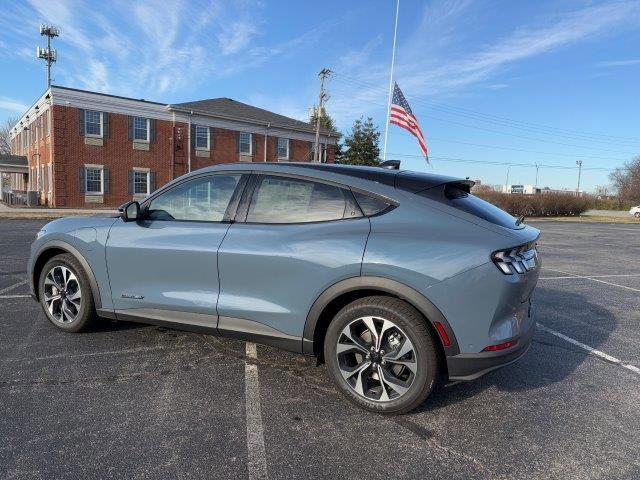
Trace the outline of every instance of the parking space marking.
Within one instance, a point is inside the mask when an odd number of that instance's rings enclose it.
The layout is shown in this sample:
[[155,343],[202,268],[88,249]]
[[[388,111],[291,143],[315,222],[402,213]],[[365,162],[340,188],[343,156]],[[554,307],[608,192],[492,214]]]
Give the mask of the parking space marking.
[[609,282],[600,279],[593,276],[584,276],[573,274],[569,272],[561,271],[556,269],[546,268],[548,270],[563,274],[571,277],[572,278],[582,278],[592,280],[592,281],[609,285],[633,291],[640,293],[640,289],[635,288]]
[[29,298],[30,296],[31,295],[23,294],[16,294],[14,295],[0,295],[0,299],[4,299],[21,298]]
[[624,363],[619,359],[591,347],[587,345],[539,323],[537,323],[538,328],[544,331],[560,338],[585,350],[590,354],[615,364],[619,365],[624,368],[637,374],[640,374],[640,368],[633,365]]
[[[621,274],[599,275],[595,275],[585,276],[571,274],[567,276],[545,277],[540,277],[539,280],[543,280],[566,279],[579,279],[583,278],[590,279],[604,278],[633,277],[640,277],[640,274]],[[557,271],[550,269],[548,270]]]
[[[245,382],[246,414],[247,422],[248,476],[249,480],[267,479],[267,470],[263,428],[261,414],[260,395],[258,373],[258,365],[247,360],[245,364]],[[246,342],[246,355],[249,360],[253,360],[257,359],[257,348],[255,343],[251,342]]]
[[1,295],[18,287],[24,285],[28,283],[28,280],[26,279],[7,287],[0,289],[0,295]]

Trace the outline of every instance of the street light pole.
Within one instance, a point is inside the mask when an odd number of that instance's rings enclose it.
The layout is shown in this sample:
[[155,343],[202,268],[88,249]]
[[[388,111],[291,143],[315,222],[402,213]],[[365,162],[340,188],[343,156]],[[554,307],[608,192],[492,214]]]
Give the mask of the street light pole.
[[321,157],[319,152],[320,146],[320,125],[324,110],[324,102],[327,97],[326,93],[324,89],[324,80],[332,71],[324,67],[319,73],[320,81],[320,89],[319,96],[318,109],[316,113],[316,121],[315,144],[315,148],[314,157],[313,161],[320,162]]
[[578,160],[577,159],[576,164],[578,168],[577,186],[576,191],[576,196],[579,196],[580,194],[580,188],[581,174],[582,160]]

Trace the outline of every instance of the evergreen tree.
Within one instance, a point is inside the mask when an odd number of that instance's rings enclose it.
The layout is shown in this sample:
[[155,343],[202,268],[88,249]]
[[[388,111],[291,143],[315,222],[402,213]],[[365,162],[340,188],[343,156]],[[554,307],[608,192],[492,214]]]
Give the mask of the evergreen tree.
[[372,118],[368,117],[365,121],[361,118],[355,121],[350,134],[345,137],[344,144],[346,150],[342,156],[340,164],[362,165],[370,165],[374,166],[379,164],[380,149],[378,144],[380,136],[380,132],[374,124]]

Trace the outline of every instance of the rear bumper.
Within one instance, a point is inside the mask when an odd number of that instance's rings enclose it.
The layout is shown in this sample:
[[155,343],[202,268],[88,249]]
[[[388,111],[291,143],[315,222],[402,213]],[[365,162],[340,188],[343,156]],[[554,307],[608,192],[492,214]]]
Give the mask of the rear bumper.
[[507,365],[516,361],[524,355],[529,348],[535,332],[535,322],[532,322],[530,328],[519,337],[516,345],[507,349],[495,352],[485,352],[470,354],[460,354],[453,356],[447,357],[447,367],[450,381],[468,381],[476,379],[489,372]]

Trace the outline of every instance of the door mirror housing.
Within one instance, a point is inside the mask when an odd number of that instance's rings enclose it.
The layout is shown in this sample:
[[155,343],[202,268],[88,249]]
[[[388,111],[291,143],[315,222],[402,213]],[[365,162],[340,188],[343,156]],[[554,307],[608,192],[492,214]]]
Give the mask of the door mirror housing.
[[137,221],[140,216],[140,204],[136,201],[131,201],[119,207],[120,218],[125,222]]

